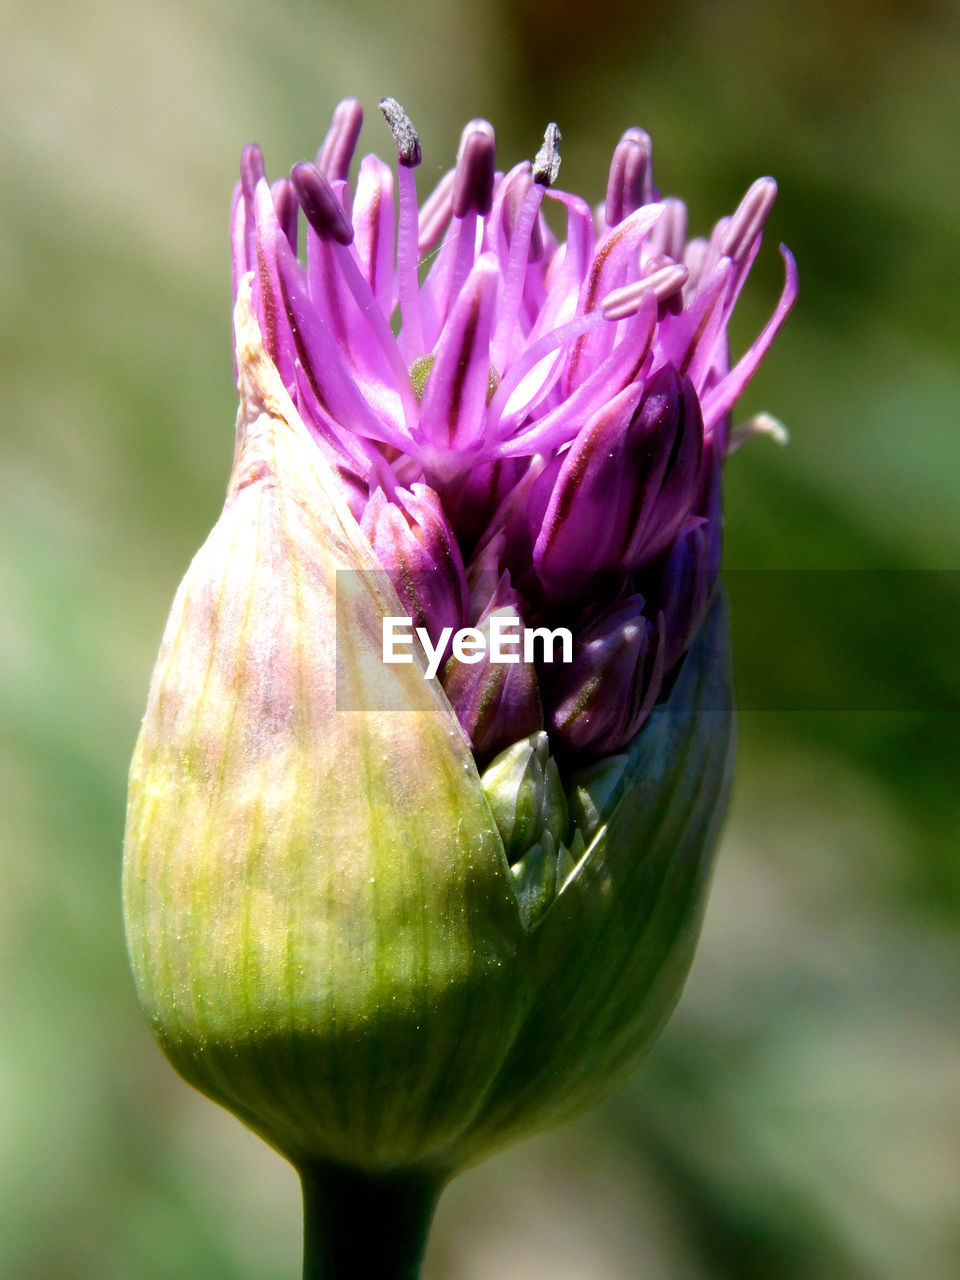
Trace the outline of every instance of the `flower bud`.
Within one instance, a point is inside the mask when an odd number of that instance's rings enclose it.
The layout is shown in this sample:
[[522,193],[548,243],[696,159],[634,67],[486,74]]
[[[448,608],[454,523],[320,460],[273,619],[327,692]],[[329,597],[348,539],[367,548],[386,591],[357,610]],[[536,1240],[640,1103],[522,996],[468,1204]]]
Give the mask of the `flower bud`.
[[493,662],[490,656],[495,627],[502,627],[505,638],[511,640],[522,633],[522,619],[517,594],[510,584],[509,573],[504,573],[476,621],[476,652],[461,658],[454,652],[443,671],[443,687],[479,762],[486,761],[510,744],[543,728],[543,720],[536,669],[532,664],[519,660],[515,662]]
[[[625,132],[611,166],[605,217],[557,186],[559,129],[551,124],[533,162],[497,173],[492,126],[477,120],[466,129],[457,165],[421,209],[416,188],[421,138],[399,102],[380,103],[396,147],[397,173],[369,155],[360,162],[355,199],[348,180],[363,114],[356,100],[340,104],[319,154],[270,186],[258,147],[245,148],[230,223],[240,406],[234,467],[222,516],[193,562],[172,606],[131,771],[124,865],[125,928],[139,997],[162,1047],[185,1078],[233,1112],[294,1163],[304,1184],[307,1275],[413,1276],[438,1188],[465,1164],[590,1102],[656,1034],[677,1000],[692,956],[730,776],[732,717],[725,608],[719,588],[720,485],[733,407],[790,310],[798,283],[788,251],[783,296],[761,334],[731,369],[725,328],[755,254],[776,188],[764,179],[707,240],[687,243],[684,206],[654,203],[648,136]],[[388,649],[389,621],[409,616],[446,660],[440,682],[418,654]],[[567,236],[561,245],[542,212],[549,201],[563,206]]]
[[568,817],[566,800],[556,763],[550,756],[547,733],[541,731],[516,742],[498,755],[483,773],[481,781],[509,861],[514,864],[547,833],[558,843],[566,833]]
[[586,847],[581,831],[575,831],[570,847],[558,843],[550,830],[544,830],[539,842],[531,848],[512,867],[516,883],[519,912],[525,927],[530,930],[538,924],[573,872]]
[[606,405],[580,433],[561,465],[534,550],[534,564],[546,590],[566,600],[581,595],[590,583],[616,570],[635,570],[664,549],[677,534],[698,493],[703,445],[703,427],[695,394],[670,365],[659,372],[646,387],[630,386]]
[[410,490],[397,489],[393,502],[379,488],[367,504],[360,526],[369,540],[377,560],[388,572],[397,591],[405,616],[411,616],[414,627],[425,627],[435,643],[444,628],[460,630],[466,617],[467,597],[466,573],[459,547],[435,492],[426,485],[414,484]]
[[613,754],[634,736],[655,703],[663,673],[663,621],[653,624],[644,614],[644,599],[634,594],[602,612],[581,633],[580,647],[569,667],[561,667],[549,692],[549,727],[559,746],[585,760]]
[[[330,1160],[358,1168],[430,1166],[440,1178],[510,1135],[566,1110],[658,1026],[676,995],[690,954],[707,865],[725,796],[730,717],[724,619],[715,605],[667,700],[619,755],[562,782],[541,731],[523,735],[479,776],[448,702],[414,665],[384,668],[379,653],[380,620],[400,607],[266,357],[242,291],[236,315],[242,397],[239,451],[223,514],[180,587],[163,643],[132,768],[125,861],[125,905],[130,953],[142,1003],[166,1052],[187,1080],[238,1114],[301,1168]],[[337,695],[358,697],[387,679],[405,708],[402,714],[337,710]],[[346,672],[334,672],[335,575],[346,567],[351,587],[336,624],[349,629],[353,658]],[[548,1086],[542,1044],[562,1043]],[[626,601],[593,631],[625,621],[636,601]],[[576,956],[598,942],[603,962],[585,969]],[[658,938],[657,943],[623,949],[613,938]],[[663,868],[649,883],[635,878],[647,866]],[[502,582],[489,603],[497,608],[510,589]],[[687,867],[673,883],[667,868]]]

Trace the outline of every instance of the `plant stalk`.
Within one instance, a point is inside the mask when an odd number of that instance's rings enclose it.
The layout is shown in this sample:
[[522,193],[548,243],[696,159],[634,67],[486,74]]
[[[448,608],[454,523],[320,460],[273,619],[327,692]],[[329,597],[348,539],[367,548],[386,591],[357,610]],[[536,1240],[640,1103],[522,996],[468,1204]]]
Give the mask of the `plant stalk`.
[[301,1172],[304,1213],[304,1247],[303,1280],[348,1280],[368,1276],[383,1280],[419,1280],[427,1239],[444,1178],[411,1170],[376,1173],[327,1163],[314,1165]]

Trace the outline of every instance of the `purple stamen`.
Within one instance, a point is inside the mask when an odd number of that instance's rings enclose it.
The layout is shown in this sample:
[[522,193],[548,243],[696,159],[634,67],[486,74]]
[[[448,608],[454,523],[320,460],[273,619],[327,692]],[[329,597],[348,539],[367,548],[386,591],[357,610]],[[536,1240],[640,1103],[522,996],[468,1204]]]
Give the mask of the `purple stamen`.
[[507,423],[502,424],[498,452],[500,457],[523,456],[564,448],[575,437],[586,419],[627,386],[640,378],[646,365],[657,322],[657,307],[653,295],[645,290],[636,315],[629,317],[626,323],[630,327],[624,337],[607,358],[557,406],[510,438],[506,438]]
[[252,268],[256,259],[255,250],[256,237],[255,192],[258,180],[266,176],[261,148],[256,144],[248,144],[242,149],[240,171],[241,187],[245,209],[245,224],[246,258],[248,269]]
[[489,388],[489,341],[491,321],[495,307],[499,264],[491,253],[479,258],[461,293],[456,297],[436,348],[435,360],[424,390],[416,438],[432,446],[431,460],[435,474],[446,481],[464,468],[464,456],[479,448],[485,434],[486,404]]
[[[664,211],[661,203],[642,206],[603,236],[595,247],[590,264],[580,289],[577,307],[578,311],[585,312],[598,309],[607,294],[629,282],[636,273],[636,262],[650,232]],[[615,340],[615,330],[607,328],[577,343],[565,370],[564,385],[569,390],[581,380],[584,370],[591,368],[609,352]]]
[[683,261],[689,272],[687,287],[688,295],[698,287],[702,278],[708,250],[708,242],[702,237],[697,237],[686,244],[683,255]]
[[509,374],[499,385],[488,407],[488,416],[491,429],[495,428],[506,409],[510,399],[525,377],[549,354],[602,324],[605,318],[598,312],[591,312],[547,333],[535,343],[526,349],[511,368]]
[[614,152],[610,168],[605,207],[605,217],[608,227],[613,227],[653,198],[651,161],[652,157],[652,144],[649,136],[643,129],[634,127],[625,131]]
[[414,168],[398,163],[398,203],[397,266],[399,297],[402,321],[401,341],[408,362],[424,352],[424,344],[418,271],[419,263],[419,241],[418,232],[419,218]]
[[679,316],[669,318],[660,341],[661,350],[680,372],[689,376],[697,389],[701,390],[718,342],[724,331],[725,304],[729,293],[731,278],[735,269],[729,258],[721,258],[708,277],[703,280],[688,305]]
[[419,213],[418,252],[422,256],[429,252],[440,239],[452,213],[452,194],[456,178],[456,170],[450,170],[444,176],[422,206]]
[[330,181],[346,180],[363,122],[363,107],[357,99],[347,98],[339,103],[333,113],[330,126],[316,158],[316,164],[326,175]]
[[653,249],[668,256],[677,262],[683,261],[686,240],[687,212],[684,202],[675,198],[667,198],[663,201],[664,213],[650,235],[650,244]]
[[402,322],[401,347],[408,361],[423,353],[424,345],[418,276],[419,254],[419,217],[415,177],[413,171],[421,162],[422,157],[419,137],[411,120],[396,99],[387,96],[379,102],[381,112],[393,135],[398,154],[398,204],[397,261],[398,285]]
[[[529,189],[532,184],[532,179],[528,173],[512,182],[505,197],[504,230],[508,245],[511,244],[519,215]],[[529,251],[527,259],[528,263],[541,261],[543,257],[544,247],[539,218],[534,220],[531,233]]]
[[350,245],[354,236],[353,230],[325,174],[315,165],[309,162],[301,162],[291,169],[291,179],[301,207],[312,228],[321,239],[333,241],[342,245]]
[[462,134],[451,197],[451,211],[460,223],[457,233],[454,263],[450,273],[447,295],[447,310],[448,314],[465,282],[476,257],[478,216],[486,216],[492,205],[495,159],[495,135],[492,127],[486,120],[474,120],[467,125]]
[[785,263],[785,284],[776,308],[758,337],[737,364],[718,386],[712,389],[703,399],[703,414],[705,427],[708,432],[728,413],[756,371],[790,311],[797,296],[798,286],[796,263],[792,255],[785,245],[780,245],[780,251]]
[[495,134],[492,126],[486,120],[478,119],[470,122],[463,131],[459,149],[451,200],[452,213],[462,219],[469,211],[484,216],[489,213],[492,205],[495,167]]
[[377,303],[369,284],[360,271],[349,246],[335,242],[337,263],[372,334],[385,355],[394,375],[404,415],[406,429],[410,434],[417,419],[417,409],[408,370],[385,316]]
[[458,221],[453,265],[449,275],[446,312],[448,316],[455,302],[476,258],[477,231],[478,215],[472,210],[468,210]]
[[242,149],[240,170],[242,187],[245,198],[252,200],[256,185],[260,178],[265,177],[265,171],[262,152],[258,144],[248,144]]
[[688,277],[688,269],[684,266],[674,262],[659,267],[644,278],[610,292],[602,300],[601,307],[604,318],[610,321],[617,321],[635,313],[639,309],[643,296],[648,292],[652,292],[658,302],[664,302],[684,286]]
[[420,165],[422,157],[419,137],[411,120],[397,100],[391,97],[384,97],[379,104],[380,110],[393,135],[397,147],[399,165],[414,168]]
[[560,159],[555,146],[560,134],[555,125],[551,124],[547,129],[543,143],[534,163],[540,165],[540,181],[532,170],[533,179],[520,208],[510,241],[509,256],[504,277],[501,313],[497,325],[492,354],[494,366],[499,369],[503,368],[506,354],[511,346],[519,314],[530,251],[532,233],[537,220],[544,193],[551,183],[547,180],[551,171],[558,172]]
[[777,193],[777,185],[773,178],[765,177],[754,181],[729,222],[720,249],[722,255],[730,257],[736,264],[742,260],[762,230],[774,203]]
[[279,223],[293,252],[297,252],[299,204],[296,192],[291,181],[286,178],[280,178],[271,185],[271,192]]

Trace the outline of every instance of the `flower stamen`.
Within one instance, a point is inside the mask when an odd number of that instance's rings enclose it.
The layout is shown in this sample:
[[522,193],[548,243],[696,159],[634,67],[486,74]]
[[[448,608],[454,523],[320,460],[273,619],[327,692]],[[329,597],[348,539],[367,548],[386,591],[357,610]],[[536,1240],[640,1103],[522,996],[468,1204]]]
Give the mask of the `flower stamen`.
[[604,319],[616,321],[636,313],[645,294],[650,291],[659,303],[665,302],[685,285],[689,273],[685,266],[675,263],[668,263],[658,267],[645,277],[610,292],[602,299],[601,308]]
[[424,202],[419,213],[418,252],[421,258],[435,247],[450,219],[452,212],[452,193],[456,178],[456,171],[452,169],[447,172]]
[[625,131],[615,149],[610,167],[605,206],[605,220],[609,228],[615,226],[641,206],[655,198],[652,187],[652,144],[649,136],[643,129],[634,127]]
[[276,211],[278,221],[294,254],[297,254],[299,203],[295,189],[289,178],[280,178],[271,185],[271,194]]
[[341,101],[334,110],[328,131],[316,157],[316,164],[325,174],[330,181],[346,180],[362,127],[364,115],[362,105],[357,99],[348,98]]
[[463,218],[470,212],[484,216],[489,213],[492,205],[495,171],[495,133],[492,125],[486,120],[477,119],[468,123],[462,133],[451,195],[451,207],[454,217]]
[[458,223],[454,262],[450,275],[446,311],[449,315],[476,258],[478,218],[489,213],[492,203],[495,163],[495,136],[493,128],[487,121],[480,119],[469,122],[462,134],[451,197],[451,210]]
[[519,316],[534,227],[537,222],[545,190],[555,182],[559,172],[560,160],[558,145],[561,135],[555,123],[550,123],[545,132],[544,139],[531,168],[532,181],[518,212],[510,243],[509,257],[504,277],[502,303],[492,348],[493,364],[499,369],[504,367],[507,353],[511,347]]
[[347,246],[353,242],[354,231],[326,176],[320,168],[309,162],[302,162],[295,165],[291,171],[291,180],[301,207],[312,228],[321,239]]
[[730,220],[720,247],[720,252],[739,265],[755,242],[767,220],[777,195],[777,185],[774,179],[764,176],[753,183]]
[[410,118],[395,98],[385,97],[379,103],[381,112],[393,135],[398,155],[398,197],[397,268],[402,325],[401,344],[408,364],[424,351],[418,275],[419,255],[419,215],[414,170],[421,162],[422,156],[419,136]]

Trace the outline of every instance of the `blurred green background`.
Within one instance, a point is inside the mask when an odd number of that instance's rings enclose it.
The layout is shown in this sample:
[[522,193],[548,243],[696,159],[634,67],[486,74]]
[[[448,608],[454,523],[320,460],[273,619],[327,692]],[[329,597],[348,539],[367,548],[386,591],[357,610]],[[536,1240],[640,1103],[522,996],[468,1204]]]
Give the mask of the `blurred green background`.
[[[728,468],[728,564],[741,569],[888,569],[893,593],[918,569],[959,570],[960,9],[934,0],[686,2],[487,0],[472,4],[215,0],[5,2],[0,110],[3,481],[0,524],[0,1275],[25,1280],[284,1280],[299,1273],[299,1204],[293,1172],[235,1122],[174,1077],[141,1021],[124,959],[118,881],[126,771],[165,614],[180,575],[218,513],[234,441],[226,220],[241,144],[259,140],[273,176],[315,150],[336,99],[354,93],[369,105],[365,147],[390,151],[374,102],[394,93],[421,126],[425,182],[451,162],[463,120],[490,117],[506,164],[532,153],[548,118],[564,129],[562,186],[600,197],[610,150],[624,126],[641,122],[653,135],[660,188],[687,197],[694,229],[707,229],[760,173],[776,175],[782,194],[733,335],[741,349],[770,312],[780,286],[779,238],[799,261],[802,299],[739,414],[770,409],[792,428],[789,450],[758,440]],[[865,610],[817,639],[848,685],[837,705],[885,707],[884,689],[901,678],[927,690],[926,710],[748,710],[742,717],[738,782],[698,958],[681,1008],[651,1056],[601,1109],[467,1173],[443,1199],[427,1264],[430,1280],[781,1280],[893,1280],[960,1275],[960,1048],[957,665],[921,633],[892,659]],[[925,584],[927,612],[955,606],[957,578],[945,574]],[[760,661],[778,664],[777,618]]]

